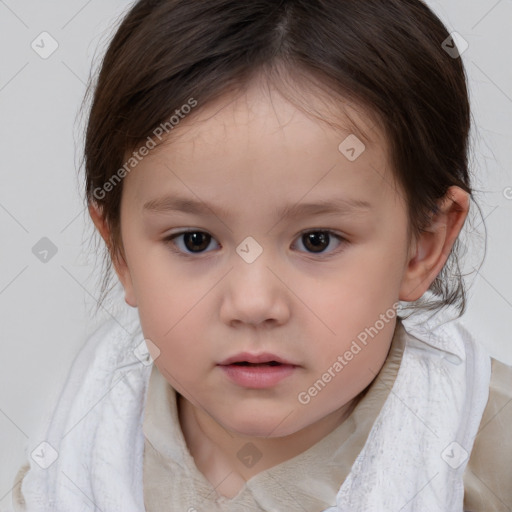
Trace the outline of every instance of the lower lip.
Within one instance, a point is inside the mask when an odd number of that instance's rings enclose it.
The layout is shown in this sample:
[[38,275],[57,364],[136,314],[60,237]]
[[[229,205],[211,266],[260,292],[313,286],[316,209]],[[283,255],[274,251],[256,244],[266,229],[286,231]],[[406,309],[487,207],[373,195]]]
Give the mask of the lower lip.
[[220,367],[232,381],[240,386],[257,389],[272,387],[288,376],[292,374],[296,367],[292,365],[284,365],[286,364],[271,366],[266,365],[258,366],[243,366],[231,364],[232,365],[221,365]]

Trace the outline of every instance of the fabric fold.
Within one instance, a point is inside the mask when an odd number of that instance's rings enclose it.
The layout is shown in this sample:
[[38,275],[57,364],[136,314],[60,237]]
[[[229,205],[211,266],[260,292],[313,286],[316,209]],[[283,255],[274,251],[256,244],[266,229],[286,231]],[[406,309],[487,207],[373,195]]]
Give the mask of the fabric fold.
[[[396,380],[371,430],[367,440],[338,492],[335,505],[323,512],[419,511],[430,510],[453,512],[463,510],[463,475],[488,397],[491,365],[490,358],[459,321],[453,321],[453,311],[446,310],[429,319],[427,314],[416,314],[402,321],[408,334]],[[75,359],[53,415],[32,446],[31,451],[44,441],[57,452],[58,458],[45,469],[31,457],[31,467],[21,484],[28,512],[84,512],[99,509],[105,512],[143,512],[143,458],[144,444],[143,421],[152,364],[141,329],[137,310],[127,306],[119,317],[108,321],[93,333]],[[50,462],[51,449],[44,457]]]

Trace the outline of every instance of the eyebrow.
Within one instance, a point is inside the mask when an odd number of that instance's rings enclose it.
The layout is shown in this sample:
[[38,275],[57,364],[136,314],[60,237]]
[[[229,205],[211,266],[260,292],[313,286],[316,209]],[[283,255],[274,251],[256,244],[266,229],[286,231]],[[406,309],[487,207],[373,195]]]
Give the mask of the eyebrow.
[[[282,219],[293,218],[333,213],[341,215],[355,213],[362,213],[371,210],[372,206],[369,202],[361,199],[343,198],[334,198],[334,199],[318,201],[314,203],[307,203],[299,202],[295,204],[286,206],[275,212],[277,217]],[[210,215],[212,212],[227,219],[233,218],[234,214],[220,206],[210,205],[204,202],[189,198],[176,196],[167,196],[155,199],[146,202],[142,210],[153,213],[169,213],[174,211],[192,214],[205,215]]]

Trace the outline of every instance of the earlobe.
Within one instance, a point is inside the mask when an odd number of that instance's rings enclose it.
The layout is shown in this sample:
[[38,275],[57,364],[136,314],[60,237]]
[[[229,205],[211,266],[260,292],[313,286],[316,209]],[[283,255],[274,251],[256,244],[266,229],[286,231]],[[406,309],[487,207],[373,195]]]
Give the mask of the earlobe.
[[112,248],[110,230],[108,225],[100,209],[96,203],[89,203],[89,213],[97,230],[98,230],[106,244],[110,254],[115,271],[125,291],[125,302],[132,307],[137,307],[137,304],[130,272],[128,266],[122,257],[114,256]]
[[410,302],[418,300],[428,289],[444,266],[449,256],[454,243],[463,226],[469,210],[469,194],[458,187],[454,186],[449,188],[446,194],[438,204],[438,210],[432,217],[432,223],[418,236],[413,245],[408,260],[399,295],[400,300]]

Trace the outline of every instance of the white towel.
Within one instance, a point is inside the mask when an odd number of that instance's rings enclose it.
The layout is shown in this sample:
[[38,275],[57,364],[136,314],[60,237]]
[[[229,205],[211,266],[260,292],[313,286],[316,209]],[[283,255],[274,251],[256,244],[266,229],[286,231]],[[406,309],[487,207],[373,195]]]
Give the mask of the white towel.
[[[463,326],[460,320],[437,325],[454,316],[451,309],[428,321],[427,314],[417,314],[403,323],[408,336],[396,381],[349,475],[340,488],[336,505],[323,512],[459,512],[463,510],[463,475],[488,397],[490,377],[490,358]],[[110,320],[96,330],[76,357],[55,411],[48,424],[40,431],[45,433],[33,443],[30,451],[40,445],[21,486],[28,512],[86,512],[100,510],[104,512],[143,512],[143,462],[144,440],[142,425],[152,361],[146,349],[137,310],[126,306],[116,321]]]
[[142,425],[148,383],[151,370],[151,360],[145,360],[145,365],[138,357],[140,344],[145,344],[141,329],[137,310],[126,306],[117,317],[117,321],[109,320],[94,332],[75,359],[57,406],[46,432],[32,447],[44,440],[53,448],[45,447],[47,461],[51,461],[54,448],[59,456],[47,469],[43,469],[33,458],[29,458],[31,466],[22,483],[22,491],[28,512],[83,512],[100,510],[104,512],[143,512],[142,466],[144,445]]
[[463,512],[464,487],[463,476],[488,398],[491,369],[491,360],[484,348],[475,341],[460,319],[456,320],[453,308],[448,308],[430,319],[431,313],[417,313],[402,323],[408,334],[401,365],[391,392],[373,426],[366,442],[338,493],[336,507],[332,507],[323,512]]

